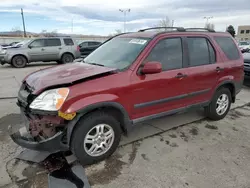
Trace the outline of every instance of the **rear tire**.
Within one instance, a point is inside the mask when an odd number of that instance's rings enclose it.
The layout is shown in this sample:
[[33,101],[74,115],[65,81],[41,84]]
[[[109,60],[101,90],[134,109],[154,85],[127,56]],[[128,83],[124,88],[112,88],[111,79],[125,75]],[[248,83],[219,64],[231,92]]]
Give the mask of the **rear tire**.
[[71,150],[75,155],[82,165],[89,165],[101,161],[105,159],[114,153],[119,144],[121,136],[121,132],[120,123],[111,115],[102,111],[97,111],[89,114],[81,118],[78,122],[73,132],[70,147],[71,145]]
[[232,100],[232,98],[230,90],[227,88],[222,88],[218,90],[217,90],[209,106],[205,107],[205,112],[207,117],[212,120],[216,120],[215,121],[223,119],[227,114],[230,109]]
[[62,64],[71,63],[74,61],[74,57],[70,54],[68,53],[66,53],[62,55],[60,63]]
[[16,56],[15,56],[12,58],[11,65],[16,68],[24,68],[27,64],[28,63],[26,58],[24,56],[18,55]]

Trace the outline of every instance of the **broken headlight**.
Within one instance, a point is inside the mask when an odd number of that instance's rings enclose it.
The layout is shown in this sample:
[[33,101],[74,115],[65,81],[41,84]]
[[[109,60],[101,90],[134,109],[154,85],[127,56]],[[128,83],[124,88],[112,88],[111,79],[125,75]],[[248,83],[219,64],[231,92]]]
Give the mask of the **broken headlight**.
[[66,99],[69,93],[69,89],[67,88],[60,88],[58,89],[54,89],[46,91],[45,91],[36,98],[35,99],[30,105],[31,110],[32,109],[50,111],[58,111],[61,107]]

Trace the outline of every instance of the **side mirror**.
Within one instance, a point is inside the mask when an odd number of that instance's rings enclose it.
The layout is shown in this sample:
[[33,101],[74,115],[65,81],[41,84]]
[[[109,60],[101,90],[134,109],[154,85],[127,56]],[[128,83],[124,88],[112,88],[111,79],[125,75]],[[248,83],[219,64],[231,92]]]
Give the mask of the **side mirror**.
[[27,45],[29,46],[27,47],[31,49],[33,47],[31,45]]
[[162,66],[160,62],[152,61],[154,62],[147,62],[143,67],[141,70],[141,73],[144,74],[151,74],[160,73],[162,70]]

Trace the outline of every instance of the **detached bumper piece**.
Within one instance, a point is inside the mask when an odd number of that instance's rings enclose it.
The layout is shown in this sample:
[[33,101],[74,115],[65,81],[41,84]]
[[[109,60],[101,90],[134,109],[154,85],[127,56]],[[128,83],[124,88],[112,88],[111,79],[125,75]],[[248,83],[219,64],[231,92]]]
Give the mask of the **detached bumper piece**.
[[10,135],[10,136],[15,143],[25,148],[32,149],[30,150],[45,151],[51,152],[66,151],[70,149],[67,146],[62,143],[63,136],[64,136],[63,132],[59,132],[57,133],[53,136],[49,138],[38,142],[33,139],[32,137],[22,136],[23,132],[19,130],[19,131]]

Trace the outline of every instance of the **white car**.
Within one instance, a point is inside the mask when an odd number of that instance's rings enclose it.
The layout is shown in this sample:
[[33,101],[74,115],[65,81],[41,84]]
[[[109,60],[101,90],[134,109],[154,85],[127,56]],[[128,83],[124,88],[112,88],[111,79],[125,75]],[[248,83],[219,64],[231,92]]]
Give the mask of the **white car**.
[[250,49],[250,43],[245,41],[242,41],[238,43],[239,47],[242,52],[248,52]]

